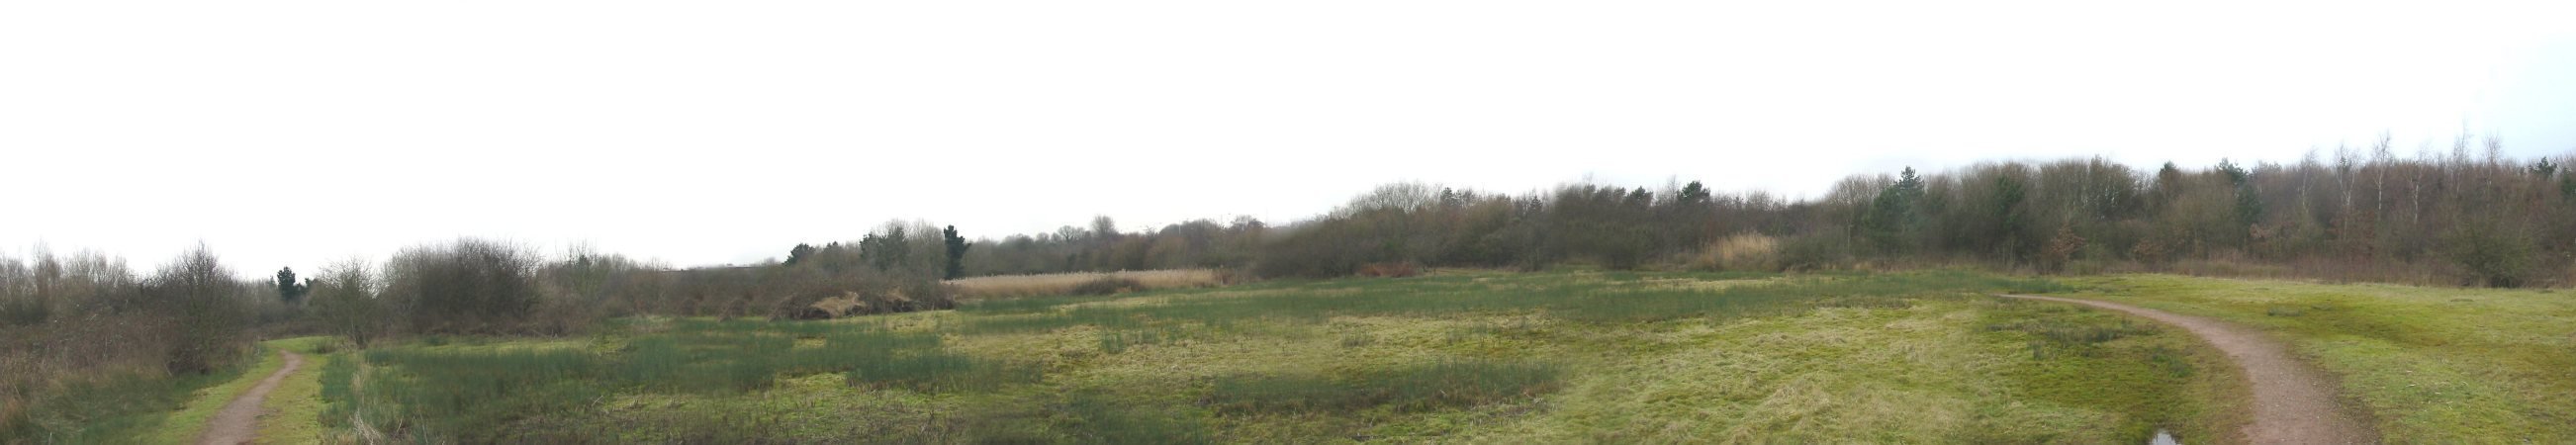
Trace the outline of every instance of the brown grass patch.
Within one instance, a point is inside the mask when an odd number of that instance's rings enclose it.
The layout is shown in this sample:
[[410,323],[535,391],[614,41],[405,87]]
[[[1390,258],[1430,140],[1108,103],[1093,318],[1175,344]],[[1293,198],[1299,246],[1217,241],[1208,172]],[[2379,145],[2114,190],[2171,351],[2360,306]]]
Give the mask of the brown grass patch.
[[1746,233],[1731,236],[1711,242],[1691,258],[1691,267],[1702,270],[1752,270],[1769,271],[1778,270],[1781,266],[1778,252],[1780,243],[1774,238],[1756,233]]
[[1417,276],[1421,274],[1421,269],[1418,265],[1407,262],[1397,263],[1372,263],[1361,266],[1357,272],[1358,276],[1377,278],[1396,278]]
[[1229,283],[1224,274],[1210,269],[1179,269],[1175,270],[1127,271],[1108,273],[1070,273],[976,277],[944,281],[963,298],[1007,298],[1072,295],[1083,284],[1103,281],[1134,282],[1140,290],[1212,287]]

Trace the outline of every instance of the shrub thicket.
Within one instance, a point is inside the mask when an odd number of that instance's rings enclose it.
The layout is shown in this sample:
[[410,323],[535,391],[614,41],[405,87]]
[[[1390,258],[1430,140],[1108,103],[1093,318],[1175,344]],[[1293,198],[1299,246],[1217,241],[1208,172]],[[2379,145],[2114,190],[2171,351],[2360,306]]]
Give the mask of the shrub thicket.
[[1098,278],[1083,282],[1074,286],[1070,291],[1070,295],[1086,296],[1109,295],[1146,289],[1145,285],[1136,279],[1111,275],[1105,275]]
[[529,249],[499,242],[468,238],[449,243],[420,246],[398,252],[386,265],[384,296],[400,310],[412,333],[501,333],[518,331],[540,299],[535,276],[540,258]]

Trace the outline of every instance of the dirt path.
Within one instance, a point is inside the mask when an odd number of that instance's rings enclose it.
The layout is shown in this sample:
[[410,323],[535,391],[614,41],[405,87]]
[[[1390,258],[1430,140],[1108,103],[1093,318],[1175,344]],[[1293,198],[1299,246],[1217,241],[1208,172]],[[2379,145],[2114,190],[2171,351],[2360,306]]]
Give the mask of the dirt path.
[[298,369],[303,361],[303,357],[295,352],[280,350],[285,360],[283,366],[231,401],[212,417],[209,425],[196,442],[202,445],[236,445],[254,442],[258,429],[258,420],[264,400],[284,379]]
[[2286,345],[2249,328],[2204,318],[2181,315],[2116,303],[2056,297],[2023,295],[2000,295],[2004,297],[2072,303],[2125,312],[2183,328],[2218,348],[2238,364],[2250,382],[2253,394],[2253,421],[2244,427],[2242,436],[2254,444],[2348,444],[2376,442],[2375,433],[2341,409],[2336,401],[2337,389],[2327,376],[2294,356]]

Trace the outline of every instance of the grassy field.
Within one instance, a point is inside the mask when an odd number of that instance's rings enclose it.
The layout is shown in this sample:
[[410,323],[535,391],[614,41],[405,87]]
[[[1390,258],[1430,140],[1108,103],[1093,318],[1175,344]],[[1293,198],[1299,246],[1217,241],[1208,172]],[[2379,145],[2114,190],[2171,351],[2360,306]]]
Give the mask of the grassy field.
[[2215,279],[2159,275],[2135,275],[2072,280],[2090,290],[2075,295],[2233,321],[2258,327],[2286,339],[2312,362],[2341,378],[2342,391],[2349,402],[2366,407],[2382,437],[2390,443],[2565,443],[2576,440],[2576,295],[2564,290],[2503,290],[2436,288],[2384,285],[2327,285],[2292,281]]
[[588,339],[430,339],[367,351],[318,368],[325,436],[347,436],[351,411],[376,430],[418,438],[463,442],[619,443],[709,441],[963,443],[1104,443],[1422,441],[1461,442],[2143,442],[2155,429],[2170,429],[2191,443],[2214,443],[2243,413],[2233,369],[2182,332],[2109,313],[1988,297],[1983,293],[2068,291],[2052,282],[1953,272],[1864,275],[1652,274],[1570,272],[1521,274],[1468,272],[1414,278],[1271,282],[1225,288],[1178,289],[1105,296],[981,301],[955,310],[815,322],[630,319]]

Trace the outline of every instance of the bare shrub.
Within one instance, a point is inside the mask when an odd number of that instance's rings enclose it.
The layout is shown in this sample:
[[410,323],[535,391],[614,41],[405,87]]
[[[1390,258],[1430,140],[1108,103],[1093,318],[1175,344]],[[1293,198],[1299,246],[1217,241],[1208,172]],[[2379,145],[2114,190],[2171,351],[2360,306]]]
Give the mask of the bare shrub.
[[1793,237],[1779,246],[1780,269],[1791,271],[1822,270],[1842,268],[1851,262],[1851,239],[1840,233],[1812,233]]
[[539,292],[533,277],[538,265],[537,255],[528,249],[499,242],[468,238],[447,244],[416,247],[398,252],[386,266],[384,295],[402,311],[414,333],[503,333],[520,327],[539,300]]
[[176,258],[157,272],[144,286],[143,293],[158,308],[171,316],[174,321],[168,334],[174,343],[164,364],[171,373],[205,373],[242,357],[249,344],[246,334],[250,316],[242,286],[208,249],[201,245]]
[[385,334],[392,317],[387,302],[379,296],[380,283],[365,260],[349,259],[323,269],[311,296],[312,311],[326,332],[341,336],[361,349]]
[[2040,258],[2040,266],[2046,273],[2057,273],[2065,271],[2067,267],[2085,248],[2087,240],[2075,232],[2070,225],[2059,229],[2042,251]]
[[2539,266],[2539,259],[2529,235],[2491,220],[2476,221],[2459,227],[2446,237],[2449,257],[2463,269],[2467,283],[2494,287],[2519,287],[2525,285]]

